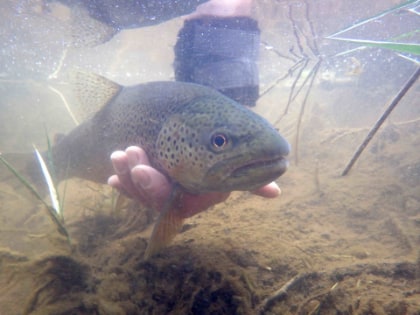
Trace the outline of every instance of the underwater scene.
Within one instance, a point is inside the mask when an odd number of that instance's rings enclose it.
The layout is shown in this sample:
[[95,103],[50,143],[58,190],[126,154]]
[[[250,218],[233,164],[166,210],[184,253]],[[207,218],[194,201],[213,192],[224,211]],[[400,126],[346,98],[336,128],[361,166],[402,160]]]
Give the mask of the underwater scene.
[[380,0],[184,0],[1,0],[0,11],[0,315],[129,314],[231,314],[297,314],[420,315],[420,71],[420,1]]

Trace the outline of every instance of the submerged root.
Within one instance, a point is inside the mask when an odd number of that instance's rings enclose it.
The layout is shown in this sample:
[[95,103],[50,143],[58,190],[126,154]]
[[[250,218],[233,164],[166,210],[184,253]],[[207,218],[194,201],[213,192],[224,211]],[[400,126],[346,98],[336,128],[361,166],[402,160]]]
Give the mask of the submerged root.
[[[326,313],[332,309],[340,313],[353,313],[357,310],[362,313],[361,309],[366,309],[368,314],[370,309],[377,309],[374,313],[401,314],[406,314],[409,308],[409,304],[403,300],[404,297],[419,295],[420,290],[409,290],[409,284],[416,285],[416,276],[420,269],[417,263],[401,262],[403,263],[364,264],[356,265],[351,267],[339,268],[329,272],[315,272],[299,274],[288,281],[280,288],[264,299],[257,309],[258,314],[285,313],[291,312],[298,314],[321,314]],[[376,283],[389,282],[391,279],[394,284],[394,295],[401,294],[401,299],[392,301],[388,299],[384,305],[374,298],[370,297],[369,282],[376,281]],[[359,294],[350,294],[355,290]],[[357,295],[357,299],[351,298]],[[296,307],[292,311],[290,307]],[[401,281],[401,285],[396,284]]]
[[263,314],[271,308],[274,304],[282,301],[286,299],[289,291],[290,291],[302,281],[308,277],[312,275],[312,276],[316,276],[316,273],[312,273],[310,274],[306,273],[295,276],[291,279],[283,285],[283,286],[268,297],[264,299],[257,309],[258,310],[258,314]]
[[[50,312],[55,309],[52,305],[59,305],[62,310],[64,307],[63,302],[65,302],[67,308],[73,309],[79,305],[83,294],[89,289],[89,268],[69,257],[65,256],[52,256],[35,263],[33,269],[36,288],[29,298],[23,314],[62,314],[59,312]],[[42,309],[41,313],[35,310],[38,309]]]
[[[147,208],[143,206],[138,202],[134,200],[130,200],[125,206],[125,210],[123,215],[121,216],[122,220],[112,236],[115,239],[124,237],[134,232],[140,232],[147,228],[154,220],[155,215],[155,211]],[[117,210],[121,212],[121,209]]]

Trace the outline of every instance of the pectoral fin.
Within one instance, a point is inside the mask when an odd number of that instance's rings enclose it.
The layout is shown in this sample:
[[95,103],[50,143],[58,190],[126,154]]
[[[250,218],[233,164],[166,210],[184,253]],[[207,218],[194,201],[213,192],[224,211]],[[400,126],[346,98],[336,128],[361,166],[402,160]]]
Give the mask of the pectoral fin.
[[171,242],[178,233],[183,224],[184,218],[180,215],[181,213],[179,206],[179,200],[182,194],[175,188],[166,204],[157,221],[154,227],[152,234],[145,252],[145,259],[148,259],[152,256],[171,243]]

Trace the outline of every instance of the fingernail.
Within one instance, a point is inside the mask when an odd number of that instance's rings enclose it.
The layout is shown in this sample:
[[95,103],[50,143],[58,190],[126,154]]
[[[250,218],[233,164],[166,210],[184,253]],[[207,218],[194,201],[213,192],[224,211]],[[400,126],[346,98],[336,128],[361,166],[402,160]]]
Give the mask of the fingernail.
[[118,175],[123,175],[128,173],[129,171],[129,170],[125,162],[122,161],[122,159],[121,155],[124,154],[124,153],[120,151],[115,151],[117,152],[113,152],[110,157],[115,171]]
[[141,189],[147,189],[151,187],[152,181],[150,176],[145,170],[141,169],[139,170],[137,170],[135,179],[133,179],[134,183]]

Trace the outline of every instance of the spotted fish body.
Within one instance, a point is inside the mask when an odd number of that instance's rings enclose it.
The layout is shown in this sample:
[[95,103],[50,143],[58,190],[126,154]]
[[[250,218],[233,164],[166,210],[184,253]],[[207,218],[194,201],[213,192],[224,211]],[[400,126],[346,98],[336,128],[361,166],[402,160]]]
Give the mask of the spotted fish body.
[[160,170],[171,180],[179,184],[185,191],[196,193],[254,189],[274,180],[286,170],[286,162],[283,156],[288,153],[289,145],[267,121],[249,110],[212,89],[194,84],[177,82],[156,82],[130,87],[118,87],[108,102],[94,116],[77,127],[61,140],[52,150],[59,181],[74,176],[105,183],[107,179],[113,172],[109,157],[114,150],[122,150],[131,145],[138,145],[145,149],[153,166]]
[[87,81],[79,85],[78,91],[87,108],[96,106],[91,104],[99,101],[104,103],[101,109],[59,141],[52,149],[52,156],[58,182],[70,177],[78,177],[106,184],[107,179],[113,172],[109,156],[114,150],[122,150],[131,145],[141,146],[147,153],[152,166],[165,174],[175,187],[156,224],[145,256],[149,257],[171,242],[183,222],[179,200],[185,192],[196,194],[211,192],[229,192],[235,190],[249,190],[258,188],[274,180],[286,171],[287,161],[284,156],[289,153],[289,144],[266,120],[241,105],[212,89],[195,84],[178,82],[157,82],[127,87],[122,87],[101,77],[92,74]]

